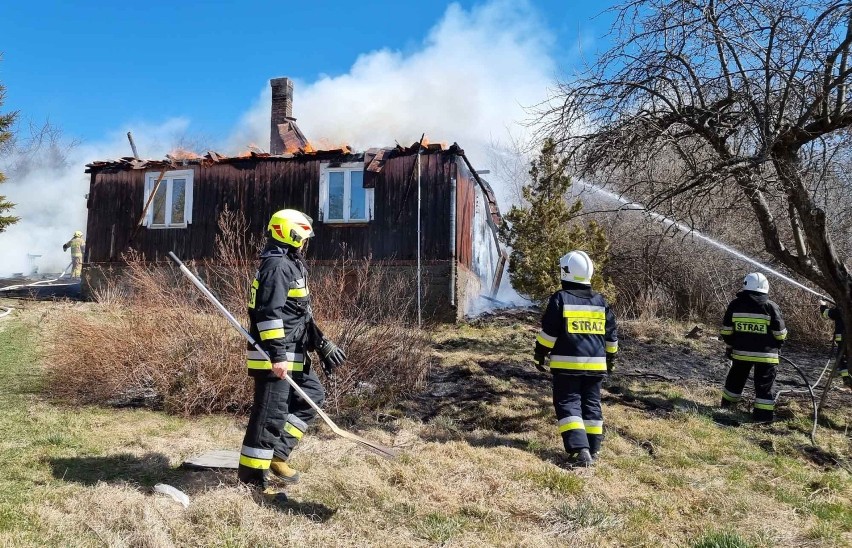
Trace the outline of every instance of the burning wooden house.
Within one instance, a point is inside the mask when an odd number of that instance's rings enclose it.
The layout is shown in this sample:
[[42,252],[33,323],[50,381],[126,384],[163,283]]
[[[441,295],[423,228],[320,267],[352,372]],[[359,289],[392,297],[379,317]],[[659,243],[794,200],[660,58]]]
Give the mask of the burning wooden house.
[[272,96],[270,153],[253,152],[232,158],[209,152],[204,156],[156,161],[126,157],[116,161],[96,161],[87,165],[90,183],[84,280],[89,288],[103,280],[99,273],[120,268],[122,255],[131,248],[151,261],[163,261],[170,250],[186,260],[214,259],[219,216],[225,209],[242,213],[253,233],[262,234],[272,212],[284,208],[300,209],[314,218],[315,237],[308,250],[308,257],[319,264],[336,260],[343,253],[380,261],[416,275],[419,263],[423,274],[426,309],[445,319],[462,317],[481,295],[490,295],[498,286],[506,257],[496,237],[501,218],[491,187],[476,172],[457,143],[447,147],[435,144],[371,149],[357,153],[347,147],[333,150],[314,150],[292,118],[293,85],[289,78],[272,79]]

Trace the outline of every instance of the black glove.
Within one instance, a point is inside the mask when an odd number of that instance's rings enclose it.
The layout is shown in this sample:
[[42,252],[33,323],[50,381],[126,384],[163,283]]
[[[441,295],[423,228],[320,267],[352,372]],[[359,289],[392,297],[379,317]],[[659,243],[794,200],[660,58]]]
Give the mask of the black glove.
[[328,339],[323,339],[317,347],[317,352],[320,357],[324,372],[328,375],[332,374],[335,368],[343,364],[346,358],[345,352]]
[[725,355],[726,359],[731,360],[733,359],[733,351],[732,347],[726,347]]
[[606,356],[607,375],[611,375],[613,370],[616,359],[616,353],[607,353]]
[[533,362],[536,369],[542,372],[547,372],[548,368],[545,364],[546,354],[537,352],[534,353]]
[[63,251],[67,251],[67,250],[69,246],[67,244],[63,244]]

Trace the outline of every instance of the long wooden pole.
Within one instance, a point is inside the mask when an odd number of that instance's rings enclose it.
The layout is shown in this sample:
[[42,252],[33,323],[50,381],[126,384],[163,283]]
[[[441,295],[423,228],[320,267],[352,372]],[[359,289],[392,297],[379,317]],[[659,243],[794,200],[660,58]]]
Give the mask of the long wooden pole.
[[[308,404],[332,430],[336,434],[357,443],[379,455],[388,459],[393,459],[397,457],[397,451],[380,443],[372,441],[340,428],[303,390],[290,376],[286,374],[283,378],[299,396],[302,400]],[[240,334],[250,344],[268,360],[271,360],[266,352],[236,319],[212,293],[182,262],[172,251],[167,255],[176,263],[181,271],[202,293]]]
[[[155,196],[164,177],[170,166],[166,165],[162,170],[144,206],[141,214],[127,243],[124,247],[126,248],[131,245],[144,221],[150,206]],[[115,257],[111,257],[112,260]]]

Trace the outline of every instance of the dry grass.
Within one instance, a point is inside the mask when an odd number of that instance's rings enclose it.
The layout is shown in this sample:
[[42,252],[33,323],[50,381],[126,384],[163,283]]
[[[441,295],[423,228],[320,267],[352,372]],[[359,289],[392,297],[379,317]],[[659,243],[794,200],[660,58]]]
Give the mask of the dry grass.
[[[44,402],[31,388],[37,377],[0,390],[3,468],[0,472],[0,545],[129,546],[287,545],[324,546],[693,546],[697,547],[852,546],[852,477],[844,469],[809,458],[801,419],[807,412],[788,403],[790,418],[769,428],[746,425],[736,428],[719,426],[708,414],[718,395],[716,387],[659,383],[624,383],[621,391],[632,396],[630,401],[611,392],[604,405],[609,432],[600,464],[594,471],[570,472],[563,469],[561,444],[554,431],[547,377],[537,376],[523,360],[530,348],[526,324],[508,322],[502,325],[447,327],[434,333],[441,362],[433,388],[443,393],[377,423],[361,417],[360,432],[403,450],[397,462],[381,460],[320,428],[294,452],[294,465],[303,471],[303,482],[287,491],[294,502],[287,508],[258,507],[250,493],[234,483],[232,474],[190,473],[174,467],[184,458],[201,450],[238,447],[243,424],[221,415],[188,420],[155,412],[82,407],[67,408]],[[38,356],[22,345],[37,330],[56,329],[54,323],[35,325],[40,316],[33,312],[11,331],[0,321],[0,375],[18,380]],[[834,412],[835,428],[822,428],[820,439],[828,451],[847,460],[852,453],[841,413]],[[189,510],[150,492],[159,480],[178,486],[192,497]],[[673,407],[663,413],[640,404],[665,401]],[[434,410],[427,422],[418,418]],[[447,387],[450,378],[464,379]]]

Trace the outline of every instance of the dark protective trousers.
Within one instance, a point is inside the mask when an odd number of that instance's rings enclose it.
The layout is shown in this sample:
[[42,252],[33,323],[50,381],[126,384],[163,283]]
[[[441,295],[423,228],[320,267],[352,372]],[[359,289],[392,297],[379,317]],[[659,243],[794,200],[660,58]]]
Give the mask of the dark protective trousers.
[[[849,360],[848,353],[844,353],[843,357],[838,365],[838,375],[843,379],[844,383],[850,383]],[[841,348],[837,351],[844,352],[843,348]]]
[[[289,383],[274,376],[270,372],[270,376],[254,378],[254,399],[251,414],[241,450],[238,472],[239,479],[244,482],[265,486],[269,467],[273,456],[286,460],[316,416],[316,412],[290,388]],[[292,377],[310,398],[320,406],[324,402],[325,392],[315,372],[311,369],[307,374],[291,373]]]
[[722,398],[722,407],[727,407],[738,403],[742,398],[743,389],[749,377],[753,365],[754,368],[754,377],[755,399],[753,411],[753,418],[757,421],[771,421],[774,417],[776,394],[774,385],[776,376],[776,364],[755,363],[733,360],[725,382]]
[[553,378],[553,401],[559,428],[566,452],[573,454],[584,448],[588,448],[591,454],[596,454],[600,449],[603,437],[603,421],[600,392],[604,376],[566,374],[554,373]]

